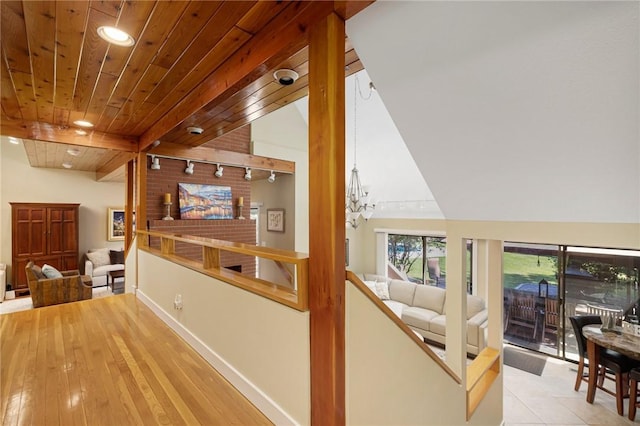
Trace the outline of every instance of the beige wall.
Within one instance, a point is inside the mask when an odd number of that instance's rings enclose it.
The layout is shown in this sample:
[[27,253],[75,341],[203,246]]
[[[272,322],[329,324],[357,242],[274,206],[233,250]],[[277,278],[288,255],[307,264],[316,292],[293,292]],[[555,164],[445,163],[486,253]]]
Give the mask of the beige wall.
[[123,248],[123,241],[107,242],[107,211],[109,207],[123,207],[125,202],[125,183],[99,182],[95,181],[95,173],[60,169],[33,168],[29,165],[23,145],[11,145],[3,136],[0,163],[0,262],[11,266],[11,209],[10,202],[35,202],[80,203],[79,216],[80,216],[79,247],[81,254],[92,248],[104,247]]
[[[346,377],[347,425],[463,425],[466,421],[466,399],[465,387],[460,385],[451,377],[394,323],[356,288],[347,281],[346,298]],[[502,422],[502,381],[500,377],[493,385],[468,424],[497,425]]]
[[[307,125],[295,106],[291,104],[252,122],[253,154],[293,161],[295,163],[294,184],[293,192],[295,196],[293,200],[295,207],[295,214],[286,214],[287,223],[294,225],[295,233],[293,250],[308,253],[309,249],[309,233],[308,220],[309,212],[308,201],[309,197],[308,190],[309,185],[308,174],[308,130]],[[252,200],[256,201],[260,199],[265,203],[271,204],[270,200],[265,199],[252,189]]]
[[[138,291],[143,300],[148,298],[155,307],[161,310],[160,316],[171,325],[186,329],[198,344],[207,348],[205,357],[261,410],[277,424],[310,424],[310,377],[309,312],[301,312],[170,262],[147,252],[138,251]],[[179,310],[174,309],[173,303],[177,293],[182,296],[183,308]]]
[[[251,200],[259,205],[259,218],[257,224],[257,237],[256,244],[267,247],[288,250],[295,250],[295,242],[296,230],[295,175],[280,175],[273,184],[265,180],[252,182],[251,189]],[[275,266],[274,262],[267,259],[259,259],[259,277],[270,281],[285,284],[285,278],[280,270]],[[267,209],[281,209],[285,210],[284,232],[267,231]]]

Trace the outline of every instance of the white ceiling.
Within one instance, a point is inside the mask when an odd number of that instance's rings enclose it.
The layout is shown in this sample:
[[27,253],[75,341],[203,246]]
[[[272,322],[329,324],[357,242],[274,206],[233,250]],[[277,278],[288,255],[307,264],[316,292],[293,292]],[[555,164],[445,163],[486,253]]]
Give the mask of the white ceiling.
[[[446,219],[640,223],[640,64],[639,2],[426,2],[396,1],[375,3],[347,22],[347,33],[384,102]],[[406,158],[404,149],[387,142],[374,142],[375,133],[393,132],[377,118],[366,136],[358,124],[358,166],[365,181],[372,183],[372,191],[383,200],[388,192],[408,200],[426,199],[431,195],[419,175],[408,171],[414,163]],[[383,183],[376,182],[374,176],[383,175]]]
[[[346,166],[345,174],[348,183],[355,160],[362,184],[369,189],[373,201],[376,205],[375,217],[411,217],[442,218],[442,214],[429,188],[376,90],[371,90],[369,86],[370,78],[365,70],[347,78],[345,83],[346,135]],[[294,103],[304,120],[308,123],[308,96]],[[356,75],[359,82],[357,92],[355,80]],[[358,101],[354,111],[354,99]],[[357,143],[354,151],[354,139]]]

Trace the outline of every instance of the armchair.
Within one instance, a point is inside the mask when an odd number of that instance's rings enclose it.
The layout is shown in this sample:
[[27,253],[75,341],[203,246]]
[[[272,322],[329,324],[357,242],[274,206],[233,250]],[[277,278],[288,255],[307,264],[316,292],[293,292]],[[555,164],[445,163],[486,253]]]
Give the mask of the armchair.
[[58,278],[47,278],[43,273],[41,268],[30,261],[25,267],[28,284],[34,308],[88,299],[92,299],[92,287],[91,278],[87,276],[81,276],[78,270],[65,271],[61,271],[62,277]]

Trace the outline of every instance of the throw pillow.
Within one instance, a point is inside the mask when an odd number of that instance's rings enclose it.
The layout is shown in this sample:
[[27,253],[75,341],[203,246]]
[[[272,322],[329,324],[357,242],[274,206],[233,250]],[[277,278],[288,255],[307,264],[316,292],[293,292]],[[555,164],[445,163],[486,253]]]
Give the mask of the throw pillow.
[[87,253],[87,257],[92,263],[95,268],[102,266],[109,265],[111,264],[110,256],[108,251],[104,250],[99,250],[93,252]]
[[31,269],[33,269],[32,270],[36,276],[37,279],[43,279],[47,278],[42,271],[42,268],[34,264]]
[[124,264],[124,251],[122,250],[118,251],[110,250],[109,255],[110,259],[110,263],[113,265],[118,264]]
[[47,264],[45,264],[42,268],[42,273],[48,278],[61,278],[64,276],[57,269]]
[[376,288],[376,283],[375,281],[371,281],[365,280],[364,282],[367,287],[372,291],[375,296],[379,297]]
[[378,296],[381,300],[389,300],[390,298],[388,286],[389,285],[385,282],[380,282],[376,281],[376,292]]

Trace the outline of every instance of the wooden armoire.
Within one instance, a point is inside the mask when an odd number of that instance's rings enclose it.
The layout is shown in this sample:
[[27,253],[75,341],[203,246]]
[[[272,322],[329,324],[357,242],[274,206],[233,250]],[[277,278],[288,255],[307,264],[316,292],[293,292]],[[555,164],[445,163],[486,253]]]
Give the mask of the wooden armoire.
[[24,267],[30,261],[41,267],[46,263],[61,271],[78,269],[79,257],[79,204],[45,203],[11,203],[12,210],[12,288],[18,294],[29,291]]

